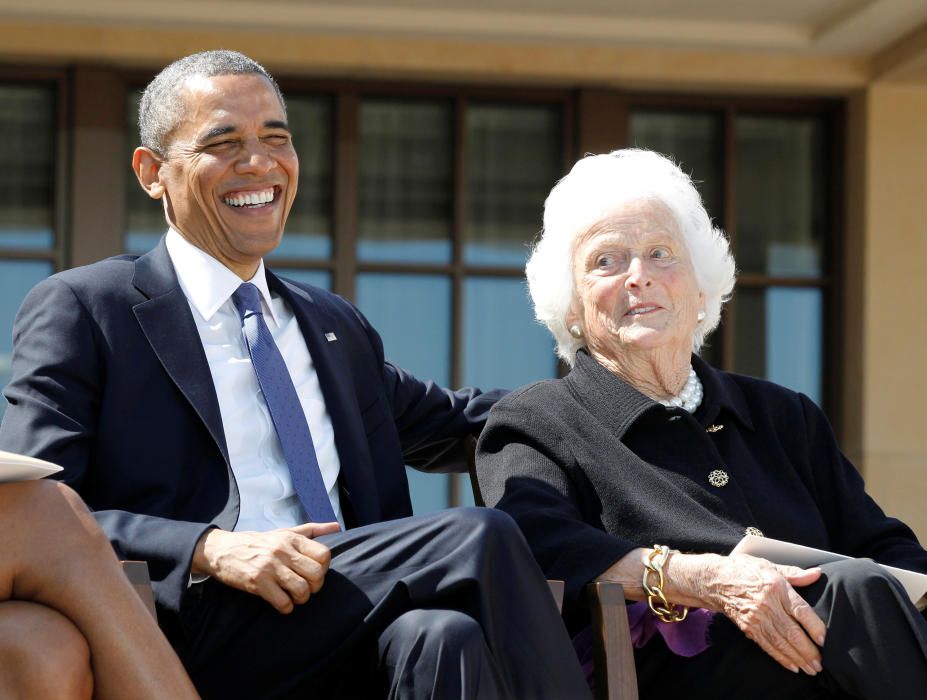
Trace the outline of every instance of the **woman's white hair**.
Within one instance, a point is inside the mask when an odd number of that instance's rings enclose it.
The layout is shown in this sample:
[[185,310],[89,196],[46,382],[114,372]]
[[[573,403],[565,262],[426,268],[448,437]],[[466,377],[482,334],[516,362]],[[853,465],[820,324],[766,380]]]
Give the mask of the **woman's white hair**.
[[719,324],[722,304],[729,299],[735,280],[735,266],[727,238],[721,230],[714,227],[698,193],[690,178],[671,160],[655,152],[638,149],[623,149],[600,155],[588,155],[577,162],[569,173],[554,186],[545,203],[543,230],[526,266],[528,284],[538,321],[546,325],[556,340],[558,354],[570,367],[574,363],[576,351],[585,345],[584,340],[570,336],[566,320],[576,295],[573,270],[573,258],[578,238],[627,203],[644,200],[658,202],[668,209],[679,228],[689,252],[697,284],[704,297],[705,318],[696,328],[693,338],[693,351],[698,352],[709,334]]

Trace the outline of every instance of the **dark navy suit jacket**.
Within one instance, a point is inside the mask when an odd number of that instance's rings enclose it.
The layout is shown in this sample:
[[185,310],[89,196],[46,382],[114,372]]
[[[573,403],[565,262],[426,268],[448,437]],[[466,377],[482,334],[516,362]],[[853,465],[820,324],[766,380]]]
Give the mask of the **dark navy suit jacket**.
[[[36,286],[26,298],[15,321],[12,379],[5,392],[9,405],[0,429],[0,449],[29,454],[64,466],[60,477],[81,493],[123,558],[147,560],[161,612],[180,611],[195,543],[210,526],[232,529],[238,518],[239,496],[230,468],[217,397],[195,323],[163,242],[141,258],[122,256],[54,275]],[[340,297],[320,289],[282,279],[268,272],[268,284],[292,307],[312,357],[331,418],[341,464],[340,489],[347,527],[412,515],[404,464],[427,469],[464,470],[459,438],[479,431],[496,396],[475,390],[450,391],[420,381],[384,360],[381,338],[356,309]]]

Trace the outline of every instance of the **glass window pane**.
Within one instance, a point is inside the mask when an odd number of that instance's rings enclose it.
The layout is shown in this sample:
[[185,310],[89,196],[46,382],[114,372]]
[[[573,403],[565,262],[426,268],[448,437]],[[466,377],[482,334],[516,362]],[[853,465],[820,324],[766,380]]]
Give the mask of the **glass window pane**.
[[287,99],[287,115],[299,161],[299,184],[296,197],[287,222],[284,236],[279,247],[268,258],[328,258],[331,254],[332,215],[333,205],[333,164],[332,107],[329,98],[298,96]]
[[[357,277],[357,305],[382,336],[386,358],[423,380],[431,379],[445,386],[450,383],[451,287],[449,278],[436,275],[415,275],[364,273]],[[418,514],[444,508],[449,505],[449,476],[445,474],[428,474],[407,468],[414,512]]]
[[[0,261],[0,387],[5,387],[10,378],[10,363],[12,348],[12,328],[15,315],[26,294],[33,286],[53,272],[51,263],[43,261]],[[6,398],[0,398],[0,417],[1,419],[7,405]]]
[[[557,361],[554,350],[554,341],[547,329],[535,321],[525,281],[519,278],[490,278],[474,277],[466,280],[464,287],[464,335],[463,384],[488,389],[497,387],[514,388],[530,382],[557,376]],[[458,505],[474,505],[469,476],[465,474],[454,475],[457,480]]]
[[774,287],[766,289],[740,288],[733,299],[736,322],[735,333],[735,371],[767,379],[797,391],[803,392],[820,405],[822,397],[822,349],[823,307],[821,290],[814,288],[797,288]]
[[722,114],[714,112],[689,112],[643,109],[634,109],[629,116],[629,141],[633,146],[653,150],[671,157],[692,177],[703,199],[706,208],[718,226],[723,214],[723,161],[724,143]]
[[485,265],[524,266],[528,249],[541,227],[544,200],[563,171],[560,109],[555,105],[533,105],[471,104],[466,113],[466,211],[464,231],[464,258],[467,263]]
[[53,247],[55,135],[56,125],[55,90],[54,86],[28,86],[0,85],[0,133],[4,134],[0,142],[0,247],[28,249],[49,249]]
[[[129,175],[126,184],[126,231],[124,245],[126,252],[142,255],[153,248],[168,229],[161,200],[152,200],[141,187],[134,176]],[[131,163],[133,151],[139,145],[138,112],[141,90],[130,91],[126,98],[127,132],[124,161],[127,165]]]
[[277,268],[272,271],[279,276],[295,281],[307,283],[327,290],[331,290],[331,273],[324,270],[302,270]]
[[812,277],[822,275],[823,242],[828,228],[827,203],[827,163],[823,120],[819,117],[741,116],[736,119],[736,169],[737,261],[741,271],[775,276],[795,276]]
[[360,106],[359,225],[357,244],[358,256],[360,260],[444,263],[451,260],[452,182],[452,116],[450,105],[445,103],[378,99],[365,99]]
[[519,278],[493,278],[473,277],[466,280],[464,286],[464,325],[463,384],[487,389],[497,387],[514,388],[527,383],[556,376],[557,366],[553,338],[545,327],[535,321],[525,281]]

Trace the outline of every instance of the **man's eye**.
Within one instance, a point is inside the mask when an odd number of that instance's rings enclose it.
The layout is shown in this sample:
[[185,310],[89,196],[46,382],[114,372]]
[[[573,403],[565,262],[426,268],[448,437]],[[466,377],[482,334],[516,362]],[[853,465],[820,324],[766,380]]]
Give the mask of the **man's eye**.
[[281,134],[275,134],[264,137],[264,141],[268,143],[275,146],[279,146],[284,145],[290,142],[290,138],[289,135]]
[[224,140],[222,141],[214,142],[207,144],[205,148],[212,151],[223,150],[230,148],[236,143],[232,140]]

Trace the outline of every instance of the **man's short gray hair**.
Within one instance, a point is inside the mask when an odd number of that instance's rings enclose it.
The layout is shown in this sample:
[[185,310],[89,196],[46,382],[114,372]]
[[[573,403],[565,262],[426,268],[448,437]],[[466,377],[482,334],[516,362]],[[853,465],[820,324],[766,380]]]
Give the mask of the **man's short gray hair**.
[[600,155],[589,155],[579,160],[568,174],[557,183],[546,200],[542,233],[526,266],[527,280],[537,319],[548,327],[557,342],[557,354],[572,367],[575,360],[575,353],[585,342],[570,335],[566,320],[576,295],[573,261],[577,241],[586,232],[625,204],[638,201],[659,202],[670,212],[687,246],[698,287],[704,296],[705,318],[696,328],[693,340],[693,351],[699,351],[707,336],[719,324],[722,304],[730,297],[735,281],[735,266],[727,238],[720,229],[715,228],[690,177],[668,158],[655,152],[638,149],[623,149]]
[[274,89],[285,112],[286,108],[285,101],[279,86],[269,72],[259,63],[239,52],[227,50],[211,50],[190,55],[173,62],[162,70],[147,86],[140,100],[138,124],[141,144],[162,156],[166,154],[169,136],[184,117],[185,107],[182,94],[188,80],[194,77],[204,77],[208,78],[226,75],[258,74],[266,78]]

